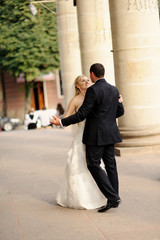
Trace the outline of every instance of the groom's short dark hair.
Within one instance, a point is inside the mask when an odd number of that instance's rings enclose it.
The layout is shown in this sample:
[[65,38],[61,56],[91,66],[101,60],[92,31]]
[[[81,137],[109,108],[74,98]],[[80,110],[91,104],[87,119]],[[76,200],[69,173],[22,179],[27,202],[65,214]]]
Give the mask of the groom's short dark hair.
[[99,78],[99,77],[103,77],[105,73],[105,70],[103,65],[99,63],[94,63],[96,64],[91,65],[90,70],[90,74],[92,71],[95,75],[95,76]]

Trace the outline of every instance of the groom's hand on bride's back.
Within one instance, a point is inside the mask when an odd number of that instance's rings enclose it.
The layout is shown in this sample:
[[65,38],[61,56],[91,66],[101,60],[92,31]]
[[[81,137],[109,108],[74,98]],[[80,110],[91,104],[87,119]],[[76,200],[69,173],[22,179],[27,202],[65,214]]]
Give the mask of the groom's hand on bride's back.
[[123,98],[122,95],[119,95],[119,98],[118,102],[121,103],[123,102]]
[[59,117],[51,116],[54,118],[50,120],[50,123],[56,125],[56,126],[60,126],[61,125],[60,122],[60,118]]

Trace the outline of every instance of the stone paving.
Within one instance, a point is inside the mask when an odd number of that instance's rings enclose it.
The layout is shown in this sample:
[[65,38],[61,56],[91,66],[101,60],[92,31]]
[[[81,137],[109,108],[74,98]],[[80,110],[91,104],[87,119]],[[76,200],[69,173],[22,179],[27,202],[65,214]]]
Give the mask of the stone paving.
[[112,209],[104,213],[98,213],[97,210],[78,210],[60,207],[56,203],[56,194],[63,175],[67,157],[67,153],[72,141],[72,136],[69,129],[43,129],[26,131],[22,129],[9,132],[0,132],[0,233],[0,240],[160,240],[160,153],[136,154],[117,158],[120,186],[120,195],[123,203],[116,209]]

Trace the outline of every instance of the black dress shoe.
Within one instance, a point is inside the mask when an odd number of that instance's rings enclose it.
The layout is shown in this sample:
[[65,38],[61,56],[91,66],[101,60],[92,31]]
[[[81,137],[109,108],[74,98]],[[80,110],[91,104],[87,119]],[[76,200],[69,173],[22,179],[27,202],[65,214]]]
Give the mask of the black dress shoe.
[[98,212],[104,212],[110,209],[110,208],[114,208],[118,207],[121,201],[122,200],[117,200],[113,202],[108,202],[107,205],[99,209]]
[[115,203],[112,207],[113,208],[117,208],[119,206],[120,202]]
[[117,200],[117,202],[111,207],[113,208],[117,208],[121,202],[121,199]]

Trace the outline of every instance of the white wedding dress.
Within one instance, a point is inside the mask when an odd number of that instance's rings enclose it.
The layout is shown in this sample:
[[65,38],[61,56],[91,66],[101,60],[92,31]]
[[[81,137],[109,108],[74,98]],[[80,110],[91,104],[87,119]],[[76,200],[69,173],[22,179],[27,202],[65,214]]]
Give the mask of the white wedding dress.
[[90,173],[88,169],[87,169],[85,153],[85,146],[82,142],[82,136],[85,122],[77,123],[77,130],[75,134],[71,148],[68,153],[68,157],[64,175],[60,188],[57,195],[57,203],[62,206],[77,209],[95,209],[100,207],[106,204],[106,199],[100,191]]

